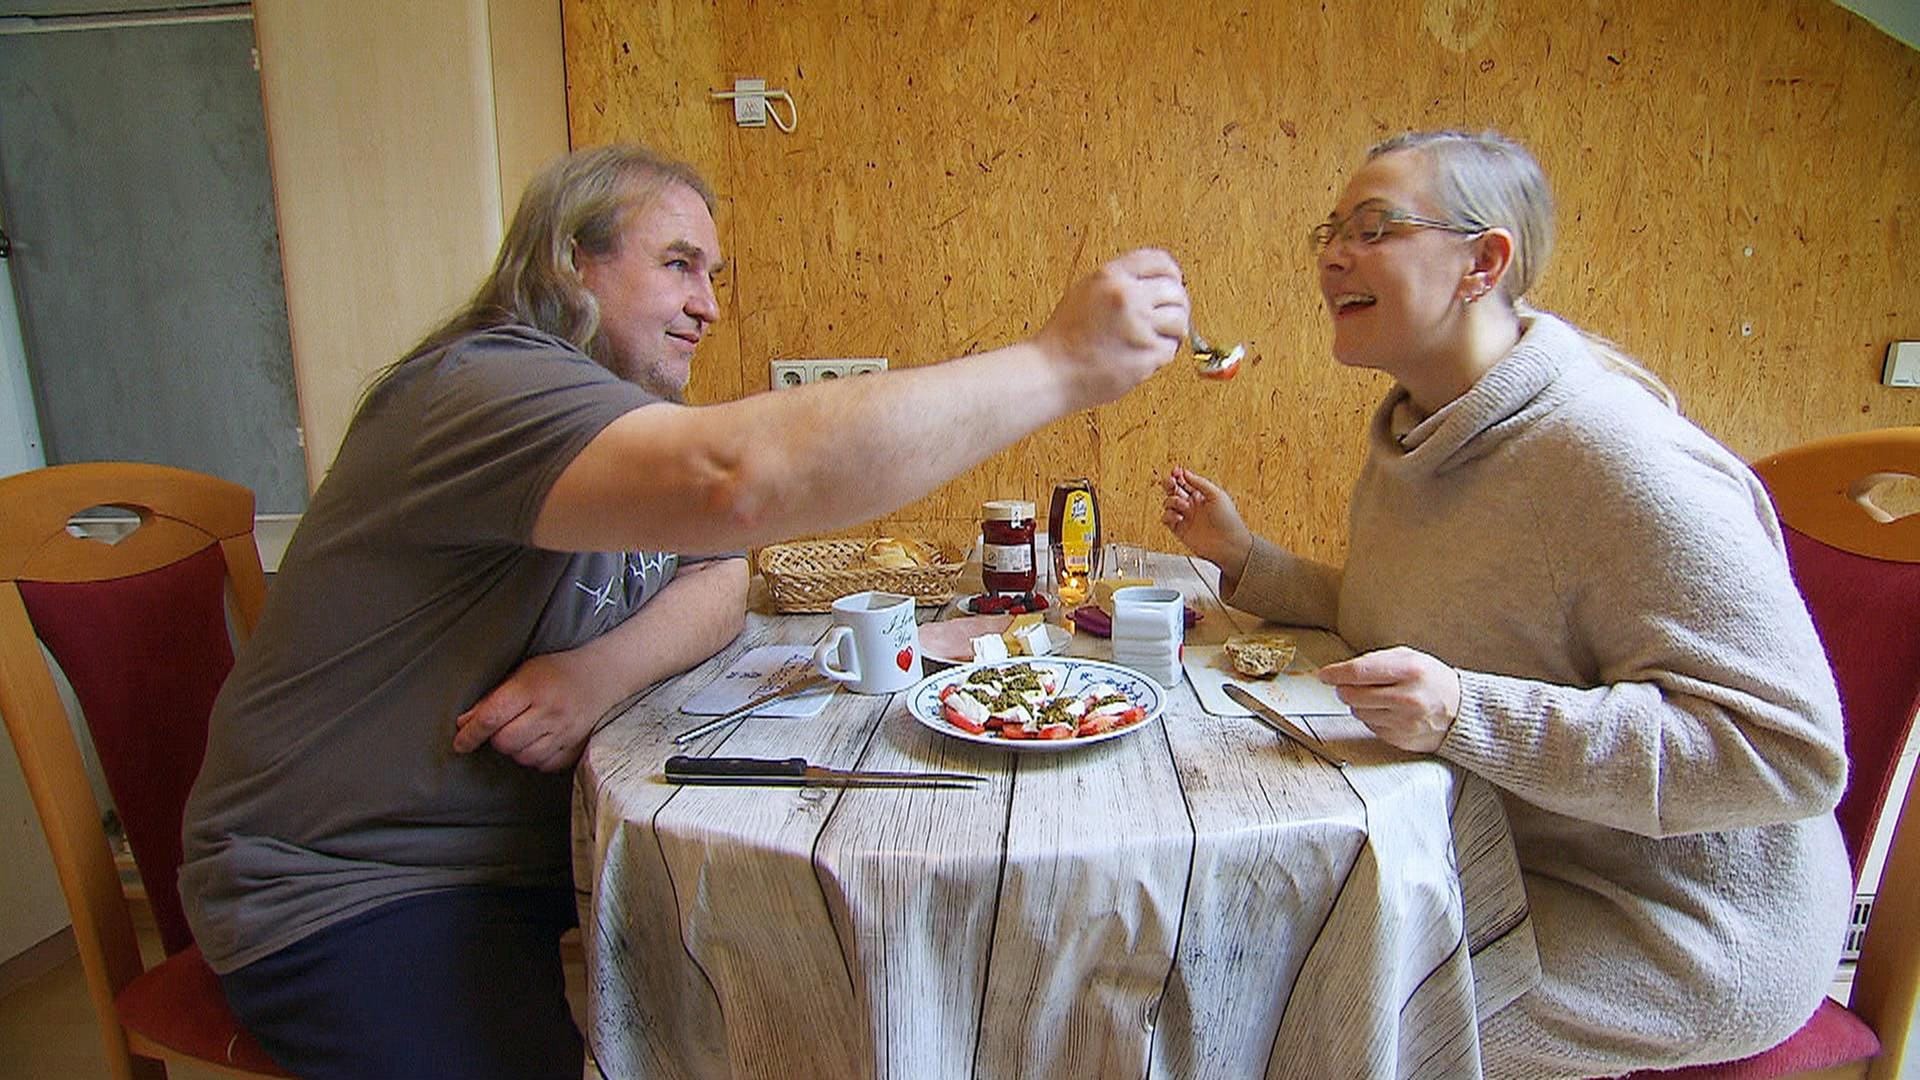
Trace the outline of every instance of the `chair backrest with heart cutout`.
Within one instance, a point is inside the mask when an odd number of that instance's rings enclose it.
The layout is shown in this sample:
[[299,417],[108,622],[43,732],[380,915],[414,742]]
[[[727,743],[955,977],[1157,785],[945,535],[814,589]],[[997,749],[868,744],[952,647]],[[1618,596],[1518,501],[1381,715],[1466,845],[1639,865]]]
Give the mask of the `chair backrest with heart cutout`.
[[[72,685],[169,956],[193,944],[175,889],[183,805],[204,753],[209,710],[234,658],[230,633],[249,636],[264,603],[265,582],[253,536],[254,497],[245,487],[185,470],[141,463],[93,462],[54,466],[0,479],[0,705],[61,876],[90,978],[99,970],[116,991],[142,970],[84,760],[41,646]],[[76,518],[103,508],[132,514],[133,528],[104,540],[75,525]]]

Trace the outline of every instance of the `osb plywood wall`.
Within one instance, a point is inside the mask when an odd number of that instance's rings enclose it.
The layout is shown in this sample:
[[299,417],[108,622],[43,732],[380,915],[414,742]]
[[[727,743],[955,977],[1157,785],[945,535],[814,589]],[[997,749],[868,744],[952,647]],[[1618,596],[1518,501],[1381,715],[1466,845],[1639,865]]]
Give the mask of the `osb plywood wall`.
[[[1045,499],[1057,477],[1085,474],[1097,481],[1112,537],[1169,546],[1151,479],[1179,461],[1223,480],[1257,529],[1305,552],[1338,559],[1366,418],[1386,386],[1383,376],[1335,366],[1303,234],[1324,216],[1367,145],[1405,128],[1492,126],[1532,147],[1558,190],[1560,246],[1533,300],[1625,345],[1676,389],[1689,416],[1747,458],[1825,434],[1920,421],[1920,391],[1881,388],[1878,373],[1889,340],[1920,337],[1920,55],[1825,0],[1726,2],[1512,0],[1082,2],[735,0],[568,0],[564,8],[571,136],[575,146],[632,138],[669,150],[705,170],[722,197],[726,316],[697,363],[692,398],[711,402],[765,389],[772,357],[887,356],[895,366],[928,363],[1030,334],[1071,279],[1133,245],[1164,245],[1184,264],[1199,326],[1214,340],[1247,340],[1257,357],[1232,383],[1202,382],[1177,365],[1119,403],[1057,423],[864,533],[905,532],[970,543],[980,501],[994,496]],[[739,76],[761,77],[798,98],[798,132],[735,128],[730,107],[707,97]],[[966,438],[926,416],[928,438]]]

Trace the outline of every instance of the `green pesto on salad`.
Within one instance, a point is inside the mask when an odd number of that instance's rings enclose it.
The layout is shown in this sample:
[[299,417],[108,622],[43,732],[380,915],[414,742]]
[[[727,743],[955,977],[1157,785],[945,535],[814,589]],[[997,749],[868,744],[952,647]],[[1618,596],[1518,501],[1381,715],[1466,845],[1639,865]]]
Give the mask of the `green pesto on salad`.
[[950,684],[940,692],[942,717],[967,733],[1007,739],[1066,739],[1098,735],[1142,721],[1147,713],[1115,685],[1096,680],[1081,694],[1061,694],[1059,674],[1053,670],[1023,663],[976,669],[961,683]]

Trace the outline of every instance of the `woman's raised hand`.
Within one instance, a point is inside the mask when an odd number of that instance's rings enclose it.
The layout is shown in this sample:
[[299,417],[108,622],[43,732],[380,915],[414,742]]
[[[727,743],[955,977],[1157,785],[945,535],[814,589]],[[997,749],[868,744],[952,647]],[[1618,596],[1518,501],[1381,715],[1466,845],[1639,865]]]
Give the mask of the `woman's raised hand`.
[[1236,580],[1244,567],[1252,545],[1252,535],[1228,493],[1208,478],[1176,465],[1162,480],[1164,493],[1162,521],[1187,548],[1218,567],[1227,578]]

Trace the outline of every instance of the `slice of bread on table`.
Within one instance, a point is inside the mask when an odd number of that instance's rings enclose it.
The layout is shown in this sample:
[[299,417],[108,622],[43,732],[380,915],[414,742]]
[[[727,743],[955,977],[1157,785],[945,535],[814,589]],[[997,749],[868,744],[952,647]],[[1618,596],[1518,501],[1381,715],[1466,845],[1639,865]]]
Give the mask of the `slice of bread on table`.
[[1264,677],[1279,674],[1290,665],[1296,654],[1296,645],[1291,637],[1274,632],[1231,636],[1221,647],[1237,673],[1255,677]]

